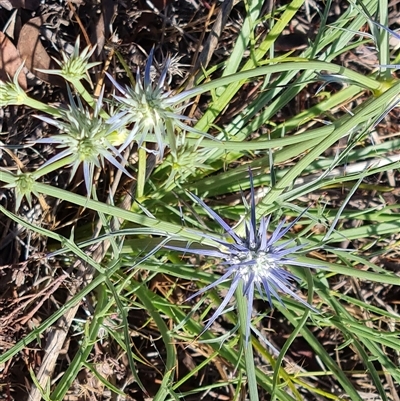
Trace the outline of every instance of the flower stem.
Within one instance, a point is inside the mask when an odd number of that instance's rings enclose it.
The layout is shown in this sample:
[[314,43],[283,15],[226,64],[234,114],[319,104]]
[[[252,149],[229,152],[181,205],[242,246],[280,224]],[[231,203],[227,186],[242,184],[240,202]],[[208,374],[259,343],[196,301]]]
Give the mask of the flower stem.
[[37,179],[56,170],[59,170],[68,165],[73,163],[76,160],[75,155],[70,155],[45,166],[46,167],[41,167],[37,170],[34,172],[34,176],[36,180]]
[[247,299],[243,293],[243,284],[242,279],[237,288],[235,296],[236,296],[237,305],[239,321],[239,330],[241,337],[242,350],[244,351],[246,371],[247,376],[250,401],[259,401],[255,368],[254,361],[253,351],[251,337],[246,344],[246,326],[249,321],[247,315],[248,314]]
[[55,117],[59,117],[60,113],[58,109],[54,107],[50,106],[35,99],[31,98],[27,96],[25,100],[24,101],[24,105],[25,105],[35,110],[44,112]]
[[141,147],[139,147],[138,152],[138,165],[137,184],[136,197],[137,199],[141,199],[144,193],[144,189],[146,177],[146,165],[147,157],[145,148],[147,143],[143,143]]
[[[76,79],[69,79],[68,81],[73,85],[75,89],[79,94],[87,103],[88,105],[94,109],[96,108],[96,100],[89,93],[83,85],[80,80]],[[109,118],[109,116],[107,112],[102,109],[101,111],[100,109],[100,116],[105,120]]]

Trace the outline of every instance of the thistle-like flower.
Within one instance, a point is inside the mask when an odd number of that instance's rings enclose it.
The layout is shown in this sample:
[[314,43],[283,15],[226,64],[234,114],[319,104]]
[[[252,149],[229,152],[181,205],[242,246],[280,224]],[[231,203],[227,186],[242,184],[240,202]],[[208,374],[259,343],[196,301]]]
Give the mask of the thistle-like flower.
[[163,189],[167,191],[171,189],[171,184],[175,187],[178,182],[182,182],[185,176],[191,175],[194,171],[208,170],[212,168],[208,165],[201,162],[198,157],[200,153],[198,147],[201,142],[201,137],[196,144],[192,145],[185,141],[185,136],[184,134],[180,136],[178,149],[175,158],[166,158],[160,167],[160,169],[169,168],[168,179],[163,185]]
[[87,46],[80,54],[80,38],[78,35],[72,54],[68,54],[62,51],[61,53],[62,61],[55,59],[55,62],[62,68],[59,70],[38,70],[49,74],[58,75],[71,82],[75,82],[84,79],[91,83],[89,74],[88,70],[97,65],[101,64],[101,62],[89,62],[90,58],[95,50],[95,45],[91,50]]
[[100,115],[102,106],[102,99],[104,92],[104,88],[98,100],[94,111],[86,109],[79,98],[77,105],[68,86],[69,101],[70,103],[67,109],[60,110],[60,119],[57,120],[42,116],[35,116],[38,118],[58,128],[63,133],[54,135],[48,138],[41,139],[36,141],[38,143],[58,144],[60,148],[67,148],[46,162],[40,169],[42,169],[60,160],[65,159],[67,164],[72,166],[71,178],[74,176],[80,164],[83,163],[84,180],[88,194],[90,194],[93,181],[93,176],[95,167],[99,168],[104,167],[104,158],[112,164],[118,169],[122,170],[126,175],[131,176],[121,163],[116,158],[122,159],[121,155],[114,145],[114,141],[118,136],[112,126],[105,121]]
[[20,207],[22,201],[25,196],[29,206],[32,206],[32,194],[39,198],[39,193],[36,189],[36,176],[32,173],[25,173],[18,169],[17,173],[14,177],[14,182],[7,184],[2,187],[7,188],[14,188],[15,194],[15,210],[18,211]]
[[0,107],[5,107],[11,105],[21,105],[25,103],[28,97],[24,91],[19,84],[18,79],[19,75],[21,72],[24,65],[22,63],[16,72],[12,80],[8,82],[4,82],[0,79]]
[[176,154],[176,144],[175,131],[177,127],[185,131],[200,132],[183,123],[183,120],[190,120],[187,116],[180,114],[186,106],[181,104],[183,99],[187,98],[190,91],[185,92],[172,96],[170,91],[164,91],[164,85],[170,63],[169,59],[166,60],[159,79],[157,83],[153,83],[151,79],[151,69],[153,62],[153,50],[151,50],[146,64],[143,82],[138,69],[137,73],[135,87],[126,86],[125,89],[115,81],[113,77],[108,74],[107,75],[113,84],[123,96],[113,96],[119,104],[119,111],[108,122],[113,125],[114,129],[119,129],[128,125],[132,125],[132,129],[125,142],[121,147],[120,151],[124,150],[135,138],[139,146],[143,146],[142,145],[148,135],[154,135],[159,148],[157,152],[159,156],[159,160],[163,158],[164,150],[168,144],[173,154]]
[[250,217],[245,223],[245,237],[240,236],[216,213],[200,199],[192,194],[193,199],[225,230],[227,239],[223,239],[212,234],[203,234],[204,238],[213,240],[219,245],[217,249],[203,249],[183,248],[171,246],[165,248],[216,258],[222,260],[221,265],[224,269],[224,273],[219,279],[192,295],[187,300],[194,298],[226,281],[232,280],[227,294],[204,328],[203,332],[210,328],[213,323],[223,312],[232,298],[240,283],[243,282],[243,294],[247,298],[248,306],[246,328],[246,345],[249,339],[251,329],[257,332],[251,325],[251,316],[255,289],[257,289],[260,295],[267,300],[272,308],[274,298],[284,305],[279,293],[283,293],[292,297],[313,311],[317,311],[295,292],[293,281],[300,281],[297,277],[283,268],[289,265],[316,268],[320,266],[300,262],[290,255],[304,248],[304,244],[290,246],[294,240],[278,243],[301,218],[302,214],[285,227],[285,222],[281,221],[273,233],[268,238],[268,228],[270,217],[262,217],[258,226],[256,222],[255,197],[252,174],[249,169],[251,189]]

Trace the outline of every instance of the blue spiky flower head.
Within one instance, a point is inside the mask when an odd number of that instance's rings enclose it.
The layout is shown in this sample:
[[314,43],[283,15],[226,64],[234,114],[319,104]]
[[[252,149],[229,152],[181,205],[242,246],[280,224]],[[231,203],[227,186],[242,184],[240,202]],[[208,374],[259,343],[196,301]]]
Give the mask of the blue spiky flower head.
[[293,245],[294,240],[280,241],[293,227],[301,218],[304,212],[289,224],[285,226],[285,221],[281,221],[271,235],[268,235],[268,228],[271,216],[261,218],[258,225],[256,221],[255,195],[252,174],[250,169],[251,194],[249,217],[245,222],[245,236],[240,236],[216,213],[199,198],[192,194],[193,199],[222,227],[226,234],[226,239],[222,239],[213,234],[201,234],[205,238],[213,241],[219,245],[214,249],[197,249],[166,246],[170,249],[212,257],[219,259],[224,270],[223,276],[191,296],[188,300],[196,297],[226,281],[232,280],[227,294],[204,328],[205,332],[223,312],[241,283],[243,284],[243,294],[247,298],[248,308],[246,327],[246,344],[249,339],[251,329],[255,330],[251,324],[251,315],[255,290],[273,306],[273,297],[284,306],[280,293],[291,296],[311,310],[317,311],[299,296],[295,291],[294,283],[300,279],[285,269],[289,265],[313,268],[318,268],[318,266],[297,261],[294,253],[304,248],[306,244]]
[[143,81],[141,78],[139,68],[137,72],[136,82],[133,87],[129,86],[123,87],[115,81],[111,75],[107,75],[113,84],[123,96],[114,96],[118,106],[118,112],[107,122],[113,125],[115,130],[131,125],[132,128],[125,142],[119,149],[121,151],[127,147],[134,139],[140,148],[148,135],[154,135],[156,141],[159,149],[154,153],[158,154],[159,159],[163,158],[165,147],[169,146],[174,156],[176,155],[176,129],[178,128],[184,131],[200,132],[185,124],[183,120],[190,120],[188,117],[181,114],[186,105],[182,105],[182,101],[190,95],[191,91],[187,91],[174,95],[164,89],[165,80],[167,76],[171,60],[167,59],[164,64],[158,82],[153,82],[151,71],[153,63],[153,57],[154,49],[152,49],[149,56],[146,64]]

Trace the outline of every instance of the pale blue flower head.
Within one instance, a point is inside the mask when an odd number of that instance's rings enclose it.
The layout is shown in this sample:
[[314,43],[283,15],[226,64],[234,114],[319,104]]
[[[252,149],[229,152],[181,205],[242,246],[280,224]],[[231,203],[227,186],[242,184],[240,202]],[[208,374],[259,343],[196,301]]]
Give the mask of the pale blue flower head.
[[232,298],[240,283],[243,282],[243,291],[248,303],[248,309],[246,327],[246,344],[249,340],[251,328],[257,332],[251,325],[251,317],[255,289],[273,308],[273,298],[284,306],[280,293],[288,295],[312,310],[317,311],[296,293],[295,282],[300,280],[285,268],[289,265],[312,268],[316,268],[320,266],[299,262],[294,254],[304,248],[304,244],[294,245],[294,239],[280,242],[301,218],[303,213],[286,226],[285,221],[281,221],[273,232],[268,236],[268,228],[271,216],[261,218],[258,225],[256,219],[255,195],[251,171],[249,170],[250,175],[251,193],[249,217],[245,222],[245,236],[240,236],[216,213],[199,198],[192,194],[193,199],[221,226],[226,235],[226,239],[222,239],[214,234],[203,234],[203,237],[218,244],[217,249],[197,249],[166,246],[170,249],[216,258],[220,260],[224,271],[221,277],[188,298],[188,300],[196,297],[226,281],[232,280],[227,294],[204,328],[205,332],[223,312]]
[[85,183],[88,195],[90,194],[93,182],[93,176],[95,168],[103,168],[106,160],[130,177],[132,177],[118,159],[122,160],[122,156],[119,152],[113,145],[116,136],[115,131],[111,125],[107,124],[101,115],[102,100],[104,88],[98,100],[94,111],[89,109],[85,108],[79,98],[76,103],[68,86],[69,104],[67,108],[60,110],[58,120],[42,116],[35,116],[38,118],[58,128],[59,132],[47,138],[37,140],[36,143],[40,143],[57,144],[58,148],[66,148],[46,162],[41,168],[43,168],[65,158],[72,167],[71,179],[74,175],[82,162]]
[[151,78],[151,70],[153,63],[153,50],[151,50],[146,64],[143,81],[138,68],[136,79],[135,87],[127,86],[124,88],[114,80],[112,76],[108,74],[107,75],[113,84],[123,96],[114,96],[118,104],[118,111],[108,122],[116,129],[132,125],[131,131],[126,140],[119,150],[121,151],[131,144],[133,140],[137,141],[139,148],[150,134],[154,136],[159,148],[155,153],[162,159],[165,147],[169,146],[174,155],[176,152],[176,128],[186,131],[199,132],[182,121],[191,119],[181,114],[182,110],[187,106],[182,105],[182,101],[190,95],[190,91],[185,92],[172,96],[170,91],[165,91],[164,86],[170,63],[170,59],[167,59],[161,72],[160,77],[157,83],[153,82]]

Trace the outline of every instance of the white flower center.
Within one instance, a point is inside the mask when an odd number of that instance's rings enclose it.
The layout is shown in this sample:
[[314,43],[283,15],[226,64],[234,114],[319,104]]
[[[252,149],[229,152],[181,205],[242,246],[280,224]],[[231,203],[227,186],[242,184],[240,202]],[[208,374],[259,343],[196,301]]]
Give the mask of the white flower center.
[[243,252],[234,257],[232,261],[235,264],[239,265],[240,273],[244,281],[249,280],[251,275],[254,274],[254,280],[261,283],[261,277],[264,277],[270,274],[269,270],[276,265],[275,261],[265,252],[255,251],[249,251],[247,252]]

